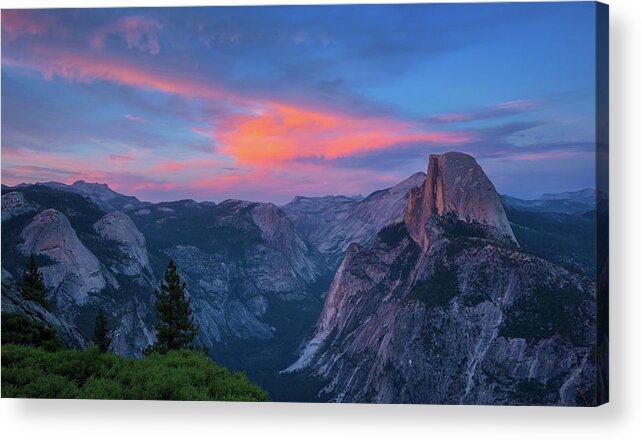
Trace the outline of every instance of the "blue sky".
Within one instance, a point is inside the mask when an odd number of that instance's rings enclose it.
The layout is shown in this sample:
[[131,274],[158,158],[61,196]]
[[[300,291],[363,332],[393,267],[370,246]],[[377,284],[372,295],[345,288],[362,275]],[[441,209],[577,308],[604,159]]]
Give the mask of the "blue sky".
[[428,154],[456,150],[475,155],[500,192],[522,197],[594,186],[595,3],[587,2],[568,3],[502,3],[459,4],[111,9],[9,10],[2,12],[2,181],[6,184],[53,180],[71,183],[78,179],[106,182],[119,191],[153,201],[189,198],[220,201],[229,197],[285,203],[295,195],[364,194],[393,184],[426,167]]

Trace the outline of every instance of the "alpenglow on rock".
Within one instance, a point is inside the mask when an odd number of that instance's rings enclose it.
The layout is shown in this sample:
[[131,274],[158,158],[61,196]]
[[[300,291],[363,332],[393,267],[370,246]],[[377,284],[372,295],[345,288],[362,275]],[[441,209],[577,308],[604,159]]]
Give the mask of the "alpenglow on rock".
[[413,189],[409,195],[405,218],[406,225],[412,237],[426,249],[429,238],[426,234],[425,225],[429,218],[433,216],[444,217],[449,214],[466,223],[477,223],[486,227],[498,238],[509,240],[518,244],[506,216],[501,200],[492,183],[472,156],[462,153],[451,152],[439,155],[430,155],[427,176],[423,186]]
[[382,228],[370,246],[350,245],[332,283],[313,335],[303,347],[297,360],[283,371],[284,375],[303,375],[295,379],[318,385],[313,391],[320,401],[398,403],[504,404],[542,404],[575,405],[594,380],[594,328],[592,324],[595,315],[594,284],[591,279],[522,252],[515,246],[496,192],[474,160],[467,155],[450,153],[431,157],[427,182],[409,198],[405,220]]
[[385,226],[402,220],[410,191],[424,185],[425,176],[424,172],[418,172],[392,187],[376,191],[364,198],[340,196],[312,197],[303,197],[297,196],[294,200],[283,207],[297,228],[307,235],[322,253],[335,258],[340,258],[352,242],[364,245],[371,243],[380,229]]

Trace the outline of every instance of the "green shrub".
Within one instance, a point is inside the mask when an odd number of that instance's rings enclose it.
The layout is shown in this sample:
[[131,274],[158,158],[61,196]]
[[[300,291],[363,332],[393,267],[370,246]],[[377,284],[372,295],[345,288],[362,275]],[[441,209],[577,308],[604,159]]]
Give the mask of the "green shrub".
[[17,344],[41,347],[46,350],[51,351],[64,348],[63,344],[58,337],[55,330],[31,319],[26,315],[22,313],[16,313],[2,312],[2,344]]
[[209,400],[264,401],[268,399],[267,393],[251,382],[241,373],[231,373],[217,365],[202,354],[187,350],[173,351],[166,354],[154,354],[142,359],[125,359],[112,353],[102,353],[95,347],[85,351],[69,350],[50,352],[37,348],[9,344],[2,347],[2,397],[47,398],[121,399],[128,400]]

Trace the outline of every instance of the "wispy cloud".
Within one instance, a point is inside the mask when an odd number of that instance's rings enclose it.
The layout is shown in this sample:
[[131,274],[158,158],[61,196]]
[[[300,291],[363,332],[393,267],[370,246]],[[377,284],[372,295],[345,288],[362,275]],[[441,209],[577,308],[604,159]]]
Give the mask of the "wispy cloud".
[[[471,137],[460,132],[427,130],[416,123],[402,121],[391,117],[352,114],[313,108],[291,103],[263,100],[240,95],[231,90],[215,86],[198,80],[140,66],[132,62],[65,51],[55,48],[35,47],[31,57],[25,60],[5,59],[6,63],[39,70],[48,80],[58,77],[74,82],[108,81],[131,87],[201,99],[218,101],[223,100],[238,108],[237,112],[224,116],[210,136],[219,146],[218,151],[244,163],[269,163],[304,157],[335,158],[365,151],[384,149],[406,142],[445,143],[449,144],[467,142]],[[143,119],[129,114],[125,118],[137,122],[147,122]]]
[[131,121],[140,123],[149,124],[149,121],[146,120],[140,117],[129,114],[125,115],[125,118]]
[[160,52],[160,46],[158,40],[158,32],[164,27],[158,21],[143,17],[135,16],[126,16],[102,26],[95,31],[89,38],[90,45],[95,49],[101,50],[104,48],[107,38],[111,35],[124,38],[129,49],[133,48],[156,55]]
[[47,35],[55,23],[54,19],[36,11],[26,10],[2,10],[2,37],[4,42],[11,42],[23,36],[42,36]]
[[[149,199],[181,197],[235,197],[278,201],[290,194],[358,193],[380,188],[424,168],[428,154],[454,150],[465,151],[496,167],[494,171],[522,187],[523,170],[570,169],[594,176],[587,152],[593,151],[593,78],[586,66],[594,44],[577,17],[590,17],[591,7],[579,5],[488,5],[387,5],[327,7],[103,9],[3,11],[2,29],[3,101],[3,180],[12,181],[86,178],[105,181],[122,190]],[[526,54],[515,68],[507,66],[507,54]],[[574,88],[574,96],[550,97]],[[552,74],[550,58],[557,60]],[[446,105],[454,111],[439,112]]]
[[424,119],[425,124],[443,124],[467,122],[504,117],[523,113],[536,108],[539,103],[535,100],[515,100],[486,107],[466,112],[456,113],[449,113],[437,115]]

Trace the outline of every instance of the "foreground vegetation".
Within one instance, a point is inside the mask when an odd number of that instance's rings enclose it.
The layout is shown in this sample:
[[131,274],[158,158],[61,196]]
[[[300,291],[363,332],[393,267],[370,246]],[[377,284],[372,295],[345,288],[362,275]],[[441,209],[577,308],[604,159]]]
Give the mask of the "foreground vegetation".
[[45,398],[125,399],[144,400],[215,400],[238,401],[266,401],[269,396],[242,373],[230,373],[210,360],[203,354],[188,350],[171,351],[166,354],[152,354],[142,359],[125,359],[112,353],[101,353],[96,346],[85,351],[71,350],[49,351],[39,348],[10,344],[2,345],[2,397]]
[[[116,399],[121,400],[213,400],[236,401],[267,401],[269,395],[258,386],[250,382],[244,373],[231,373],[210,360],[206,355],[207,349],[193,345],[198,329],[192,319],[189,299],[185,294],[185,283],[181,283],[177,267],[170,260],[163,280],[155,292],[156,330],[156,342],[145,351],[146,357],[142,359],[126,359],[109,351],[111,342],[108,317],[101,308],[97,313],[92,347],[83,351],[64,348],[64,344],[54,329],[21,313],[2,313],[2,334],[1,367],[2,378],[1,397],[6,398]],[[31,256],[19,289],[24,298],[49,308],[44,296],[45,288],[35,257]]]

